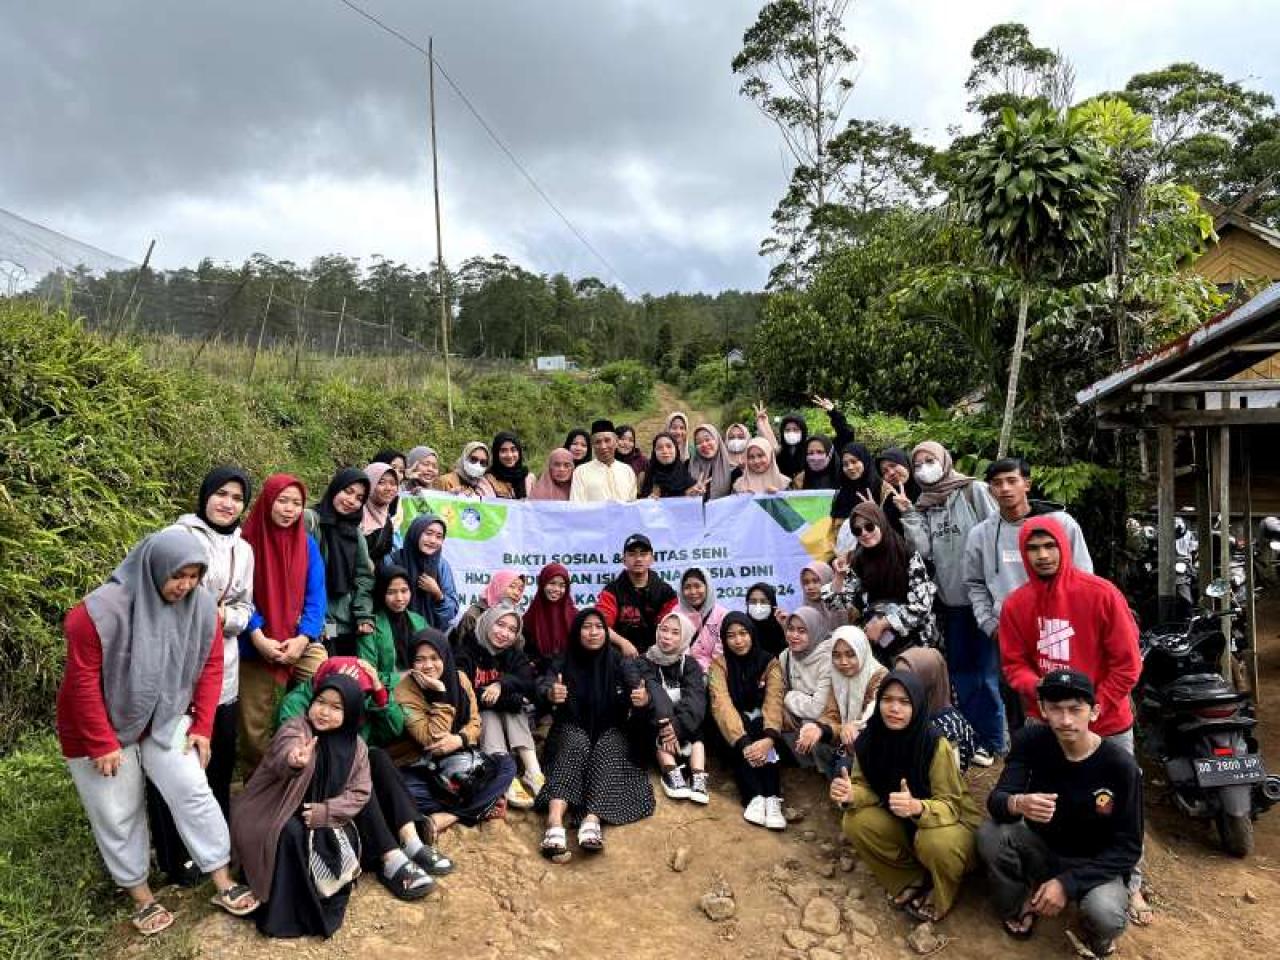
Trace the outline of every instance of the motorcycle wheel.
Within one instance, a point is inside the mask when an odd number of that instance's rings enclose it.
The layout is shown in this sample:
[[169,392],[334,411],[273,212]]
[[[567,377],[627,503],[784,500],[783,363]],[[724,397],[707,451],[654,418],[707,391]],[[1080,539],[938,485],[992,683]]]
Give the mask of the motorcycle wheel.
[[1235,816],[1219,813],[1217,819],[1217,826],[1223,848],[1231,855],[1242,858],[1251,855],[1254,847],[1254,828],[1252,819],[1249,815]]

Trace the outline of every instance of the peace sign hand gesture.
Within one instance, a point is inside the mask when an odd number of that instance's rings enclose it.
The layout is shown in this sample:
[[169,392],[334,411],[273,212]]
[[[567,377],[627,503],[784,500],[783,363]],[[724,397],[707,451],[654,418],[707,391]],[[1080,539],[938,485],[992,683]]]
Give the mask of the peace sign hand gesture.
[[855,492],[859,502],[872,503],[875,501],[869,492],[862,490],[855,491]]
[[763,402],[758,402],[753,405],[755,420],[768,419],[768,412],[767,407]]
[[815,395],[812,399],[813,404],[829,413],[834,409],[835,405],[833,401],[827,398]]
[[890,486],[893,491],[892,499],[900,513],[906,513],[914,509],[914,505],[906,493],[904,483],[899,483]]
[[294,769],[302,769],[309,763],[314,753],[316,742],[316,737],[306,737],[299,745],[292,748],[287,757],[288,765]]

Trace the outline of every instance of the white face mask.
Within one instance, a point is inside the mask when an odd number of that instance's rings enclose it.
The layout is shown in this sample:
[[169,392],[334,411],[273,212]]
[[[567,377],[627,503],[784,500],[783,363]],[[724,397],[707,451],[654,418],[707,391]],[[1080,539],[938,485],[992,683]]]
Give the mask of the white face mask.
[[747,604],[747,613],[752,620],[762,621],[766,620],[770,617],[772,609],[770,605],[765,603]]
[[796,445],[800,443],[803,435],[800,431],[794,430],[788,430],[783,432],[783,438],[786,443],[790,445]]
[[741,453],[747,448],[748,441],[738,437],[734,437],[726,440],[726,445],[728,450],[733,453]]
[[463,465],[464,472],[472,479],[479,479],[486,475],[487,469],[487,465],[466,461]]
[[943,467],[935,461],[925,463],[915,468],[915,476],[920,485],[929,486],[939,481],[943,475]]

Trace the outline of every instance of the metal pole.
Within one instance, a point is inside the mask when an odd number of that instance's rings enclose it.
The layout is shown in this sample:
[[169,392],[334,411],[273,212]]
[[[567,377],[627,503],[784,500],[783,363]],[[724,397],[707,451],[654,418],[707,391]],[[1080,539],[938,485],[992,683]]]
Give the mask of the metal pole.
[[448,312],[444,277],[445,271],[442,249],[442,235],[436,124],[433,38],[428,38],[430,127],[437,263],[437,280],[439,291],[440,318],[446,386],[447,413],[450,430],[454,430],[454,418],[449,349]]
[[345,315],[346,297],[344,296],[341,302],[339,321],[338,322],[333,355],[334,361],[338,358]]
[[1257,643],[1255,594],[1254,539],[1251,466],[1250,433],[1249,429],[1242,429],[1239,438],[1245,499],[1244,518],[1244,537],[1246,589],[1245,611],[1247,639],[1249,644],[1249,683],[1255,702],[1260,702],[1261,697]]
[[247,380],[252,383],[258,355],[261,348],[266,325],[273,297],[274,289],[274,280],[270,285],[267,301],[265,306],[255,347],[253,352]]
[[[1219,577],[1230,580],[1230,427],[1219,427],[1217,460],[1219,537]],[[1232,681],[1231,616],[1225,616],[1220,623],[1226,640],[1221,667],[1225,680]],[[1220,601],[1222,608],[1228,608],[1231,599],[1229,594]]]
[[1175,482],[1174,432],[1172,426],[1162,424],[1158,429],[1158,455],[1157,482],[1158,486],[1157,517],[1158,570],[1157,583],[1157,622],[1167,622],[1172,620],[1176,601],[1175,547],[1174,527],[1175,501]]

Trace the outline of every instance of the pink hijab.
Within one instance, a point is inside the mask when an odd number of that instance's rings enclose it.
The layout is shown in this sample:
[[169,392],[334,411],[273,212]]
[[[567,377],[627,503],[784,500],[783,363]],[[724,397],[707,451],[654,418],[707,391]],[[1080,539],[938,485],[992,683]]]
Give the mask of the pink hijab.
[[566,448],[555,448],[548,457],[546,467],[541,476],[535,482],[529,495],[531,500],[567,501],[570,495],[571,481],[562,484],[558,483],[552,478],[551,467],[557,463],[561,463],[572,467],[574,462],[572,456]]
[[492,608],[505,601],[505,592],[512,582],[518,579],[523,579],[523,575],[516,571],[505,569],[494,572],[485,589],[484,596],[487,607]]

